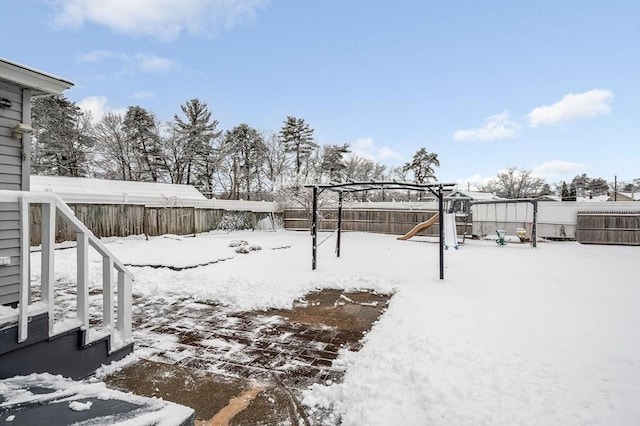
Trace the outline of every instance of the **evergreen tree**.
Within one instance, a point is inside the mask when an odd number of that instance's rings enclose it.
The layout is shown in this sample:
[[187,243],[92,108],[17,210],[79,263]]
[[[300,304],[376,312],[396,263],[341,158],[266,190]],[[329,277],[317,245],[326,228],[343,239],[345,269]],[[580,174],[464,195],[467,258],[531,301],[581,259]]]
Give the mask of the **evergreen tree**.
[[320,162],[320,168],[319,175],[321,180],[323,174],[326,173],[330,181],[341,179],[342,172],[346,167],[344,160],[344,155],[350,152],[349,149],[349,144],[344,144],[342,145],[324,145],[322,151],[322,156]]
[[232,185],[232,197],[238,198],[240,190],[240,172],[242,175],[242,179],[248,199],[250,199],[251,190],[253,186],[253,182],[257,181],[258,190],[261,190],[260,177],[267,150],[262,136],[257,130],[243,123],[226,132],[224,138],[224,153],[232,159],[233,176]]
[[32,110],[33,126],[35,131],[32,140],[31,160],[32,172],[36,174],[42,174],[64,176],[87,176],[89,172],[89,157],[94,141],[91,128],[90,117],[84,115],[77,105],[61,95],[51,97],[37,98],[33,100]]
[[594,178],[589,181],[588,188],[592,195],[604,195],[608,193],[610,189],[609,185],[605,179],[601,178]]
[[582,197],[586,196],[591,180],[586,174],[585,174],[575,176],[571,183],[576,191],[576,196],[580,196]]
[[294,154],[294,162],[295,172],[299,177],[303,163],[309,159],[312,153],[318,146],[314,141],[313,136],[314,129],[310,128],[308,124],[301,118],[297,118],[292,116],[288,116],[284,123],[280,133],[286,152]]
[[570,201],[570,193],[566,182],[564,181],[562,182],[561,197],[562,201]]
[[208,109],[207,104],[195,98],[182,105],[181,109],[185,117],[184,121],[176,114],[173,121],[173,140],[171,152],[170,173],[172,182],[179,183],[194,184],[204,191],[210,192],[213,169],[212,165],[216,162],[212,142],[221,135],[222,131],[217,131],[218,121],[211,118],[212,114]]
[[405,164],[403,168],[405,172],[410,170],[413,171],[414,181],[418,183],[424,183],[431,179],[436,180],[435,173],[433,166],[439,167],[440,163],[438,159],[437,154],[428,152],[423,146],[414,155],[411,161]]
[[136,166],[134,174],[135,180],[142,181],[151,181],[156,182],[162,179],[162,175],[166,168],[164,159],[160,144],[159,126],[153,114],[139,106],[132,106],[127,109],[123,122],[123,130],[128,144],[130,144],[134,154]]
[[576,184],[572,182],[570,185],[569,190],[569,201],[576,201],[577,199],[577,189]]

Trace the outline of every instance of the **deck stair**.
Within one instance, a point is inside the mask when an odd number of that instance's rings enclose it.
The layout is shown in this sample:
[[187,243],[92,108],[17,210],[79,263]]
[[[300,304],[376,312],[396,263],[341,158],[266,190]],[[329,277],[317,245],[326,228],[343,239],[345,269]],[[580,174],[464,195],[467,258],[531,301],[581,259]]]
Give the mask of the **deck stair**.
[[[131,296],[133,275],[75,215],[66,203],[54,193],[0,190],[0,204],[18,205],[20,213],[20,279],[18,300],[13,309],[5,306],[0,312],[0,379],[22,374],[45,372],[76,378],[87,376],[103,364],[120,359],[133,351],[133,343],[131,329]],[[75,306],[76,317],[72,320],[56,321],[54,289],[56,272],[54,255],[57,217],[71,226],[76,231],[77,271]],[[31,205],[40,205],[42,215],[41,228],[42,242],[39,293],[36,298],[31,277],[29,231]],[[100,290],[102,294],[102,306],[98,308],[99,324],[90,320],[89,249],[95,250],[101,258],[102,284]]]

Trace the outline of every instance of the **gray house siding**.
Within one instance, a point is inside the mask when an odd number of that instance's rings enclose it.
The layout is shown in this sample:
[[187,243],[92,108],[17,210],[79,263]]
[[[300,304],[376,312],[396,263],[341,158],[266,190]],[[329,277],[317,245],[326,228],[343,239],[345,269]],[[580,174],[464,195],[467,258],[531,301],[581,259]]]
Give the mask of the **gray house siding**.
[[[10,108],[0,110],[0,190],[26,190],[23,177],[23,158],[21,141],[12,137],[13,129],[18,123],[23,122],[23,89],[14,85],[4,82],[0,82],[0,98],[8,99],[12,104]],[[17,203],[1,203],[0,208],[0,257],[11,257],[10,265],[0,266],[0,304],[15,303],[18,299],[20,276],[20,222],[19,207]]]
[[[31,126],[31,97],[50,96],[59,94],[74,85],[70,81],[0,58],[0,98],[7,100],[2,103],[10,107],[0,109],[0,190],[30,191],[30,168],[29,164],[31,136],[25,133],[19,138],[13,138],[13,129],[20,123]],[[22,260],[21,240],[20,235],[28,232],[29,225],[20,223],[20,210],[17,202],[12,203],[0,203],[0,257],[10,257],[10,264],[0,266],[0,305],[18,302],[20,282],[26,282],[29,278],[20,275],[29,268],[22,268],[29,259],[28,254]]]

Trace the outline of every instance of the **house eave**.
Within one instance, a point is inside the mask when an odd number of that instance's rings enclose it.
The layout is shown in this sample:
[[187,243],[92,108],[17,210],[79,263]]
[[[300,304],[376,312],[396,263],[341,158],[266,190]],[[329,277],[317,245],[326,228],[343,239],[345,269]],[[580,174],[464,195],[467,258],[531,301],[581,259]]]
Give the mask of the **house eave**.
[[32,89],[32,96],[41,96],[60,95],[63,91],[73,87],[73,82],[54,75],[50,74],[16,63],[0,58],[0,80],[15,84],[27,89]]

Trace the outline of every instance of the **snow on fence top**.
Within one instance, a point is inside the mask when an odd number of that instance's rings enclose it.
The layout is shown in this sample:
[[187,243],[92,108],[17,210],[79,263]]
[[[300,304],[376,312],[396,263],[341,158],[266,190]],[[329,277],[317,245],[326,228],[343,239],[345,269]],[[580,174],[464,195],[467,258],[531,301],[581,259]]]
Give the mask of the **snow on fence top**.
[[49,176],[41,176],[31,175],[31,192],[50,192],[55,193],[67,203],[78,204],[140,204],[150,207],[190,207],[216,209],[235,211],[273,212],[277,211],[277,203],[256,201],[208,199],[191,185],[111,180],[88,178]]

